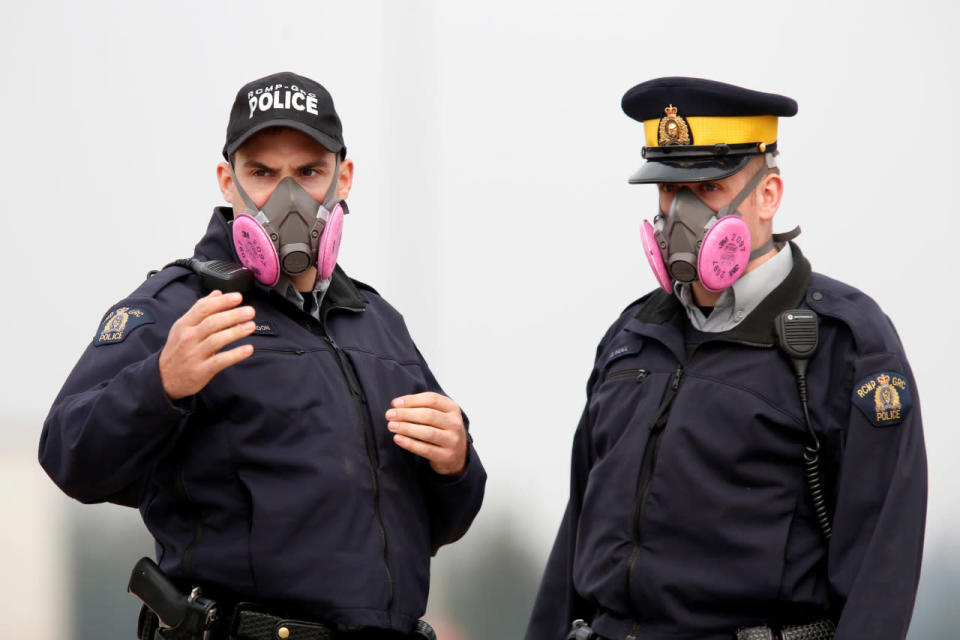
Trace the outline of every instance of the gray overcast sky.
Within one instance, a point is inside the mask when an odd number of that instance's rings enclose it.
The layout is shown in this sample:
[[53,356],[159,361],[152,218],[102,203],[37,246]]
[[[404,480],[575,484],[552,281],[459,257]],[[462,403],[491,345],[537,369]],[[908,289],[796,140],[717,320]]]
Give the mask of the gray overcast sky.
[[799,116],[781,121],[780,144],[786,191],[777,228],[802,224],[801,246],[816,270],[853,284],[876,298],[899,328],[918,381],[926,427],[931,484],[927,550],[957,548],[949,531],[957,524],[954,416],[956,342],[948,330],[959,307],[949,290],[957,162],[957,4],[942,2],[576,2],[245,2],[17,2],[5,8],[0,37],[4,74],[0,87],[1,171],[8,240],[1,259],[7,278],[0,373],[4,449],[32,455],[46,409],[107,308],[138,284],[147,270],[188,255],[220,198],[214,179],[230,103],[243,82],[282,69],[312,76],[332,90],[357,170],[340,260],[351,275],[374,285],[405,315],[414,337],[446,389],[470,413],[478,449],[490,473],[486,513],[506,508],[526,517],[531,543],[545,556],[566,500],[569,450],[595,345],[622,307],[656,285],[640,252],[638,226],[656,205],[653,187],[627,186],[625,179],[641,162],[642,130],[619,110],[620,97],[632,84],[661,75],[697,75],[791,96],[799,102]]

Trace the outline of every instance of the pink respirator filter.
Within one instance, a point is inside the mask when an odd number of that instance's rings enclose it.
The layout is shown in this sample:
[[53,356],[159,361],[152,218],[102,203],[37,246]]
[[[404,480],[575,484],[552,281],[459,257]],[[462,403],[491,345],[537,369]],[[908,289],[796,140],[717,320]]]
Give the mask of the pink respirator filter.
[[644,220],[641,226],[641,236],[644,253],[657,280],[662,289],[668,293],[672,292],[671,285],[671,279],[668,273],[665,265],[657,242],[654,235],[654,228],[649,221]]
[[731,215],[720,219],[706,232],[699,251],[697,261],[698,277],[704,288],[712,292],[719,292],[729,287],[742,275],[750,257],[750,233],[746,224],[739,216]]
[[247,214],[237,214],[232,225],[234,245],[241,263],[252,271],[257,281],[268,286],[273,286],[279,281],[280,267],[279,259],[275,248],[269,236],[263,227],[251,216]]
[[344,215],[343,209],[340,203],[337,203],[329,215],[319,242],[318,259],[318,271],[321,280],[329,280],[332,276],[340,248]]

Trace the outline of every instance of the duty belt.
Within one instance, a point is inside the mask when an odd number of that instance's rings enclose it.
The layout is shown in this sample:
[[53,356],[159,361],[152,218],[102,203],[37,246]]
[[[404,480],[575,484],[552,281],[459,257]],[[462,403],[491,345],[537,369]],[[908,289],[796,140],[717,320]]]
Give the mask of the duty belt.
[[[322,622],[298,620],[274,615],[261,611],[245,608],[241,602],[236,609],[229,627],[217,625],[203,636],[203,640],[396,640],[404,639],[415,640],[437,640],[434,630],[426,621],[418,620],[415,629],[409,635],[394,631],[372,628],[364,628],[344,630],[332,624]],[[167,637],[163,629],[157,634],[159,624],[155,614],[145,606],[141,610],[137,637],[141,640],[153,640]],[[200,640],[201,635],[191,636]]]
[[[775,628],[765,625],[738,629],[735,634],[735,640],[833,640],[835,632],[835,625],[830,619],[824,619],[815,622],[799,625],[787,625],[780,628]],[[581,618],[573,622],[566,640],[606,640],[593,631],[591,627]]]
[[826,619],[802,625],[788,625],[778,629],[770,627],[766,625],[739,629],[736,634],[736,640],[832,640],[835,633],[835,625],[831,620]]
[[337,636],[337,630],[335,626],[323,623],[286,619],[260,612],[247,610],[238,610],[235,617],[231,637],[237,640],[335,640]]

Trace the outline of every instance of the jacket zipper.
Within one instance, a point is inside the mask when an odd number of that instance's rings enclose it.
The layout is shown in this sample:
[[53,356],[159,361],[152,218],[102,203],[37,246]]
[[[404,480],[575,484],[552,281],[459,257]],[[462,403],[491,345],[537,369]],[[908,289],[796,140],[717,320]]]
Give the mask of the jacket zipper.
[[[639,548],[642,538],[642,519],[645,503],[649,493],[652,477],[656,467],[661,439],[669,418],[674,401],[677,395],[684,372],[684,368],[681,364],[674,373],[673,378],[664,395],[653,419],[648,427],[651,433],[645,448],[641,462],[638,489],[638,497],[636,505],[634,523],[634,546],[628,562],[627,581],[628,600],[633,592],[633,576],[634,566],[639,553]],[[639,612],[634,611],[637,621],[626,640],[634,639],[639,626]]]
[[365,408],[367,401],[359,384],[359,380],[354,379],[355,374],[347,356],[335,341],[327,334],[325,321],[321,324],[323,332],[323,338],[333,350],[338,364],[349,389],[358,416],[363,426],[363,436],[366,455],[374,491],[374,507],[375,517],[380,535],[383,560],[388,586],[388,597],[386,611],[388,628],[392,627],[391,614],[394,598],[394,585],[388,559],[387,539],[380,506],[380,486],[378,473],[379,461],[375,445],[375,433],[366,413]]
[[635,382],[643,382],[649,375],[649,371],[644,369],[625,369],[612,372],[607,375],[605,379],[610,380],[615,378],[626,377],[630,376],[635,378]]
[[[642,459],[638,490],[638,499],[636,507],[634,523],[634,547],[628,560],[627,583],[627,596],[633,610],[635,621],[625,640],[635,640],[641,625],[639,612],[631,596],[632,592],[634,565],[639,555],[642,532],[642,517],[646,499],[649,493],[652,476],[655,470],[661,437],[666,426],[684,373],[684,367],[681,363],[675,371],[672,383],[665,393],[649,428],[651,432],[652,442],[648,440]],[[757,343],[739,340],[732,340],[724,338],[706,342],[720,341],[754,347],[768,348],[774,345],[767,343]],[[688,361],[705,342],[699,345],[688,355]]]
[[254,355],[257,353],[275,353],[285,355],[294,355],[299,356],[303,355],[308,351],[301,349],[288,349],[266,348],[255,348]]
[[189,497],[186,491],[183,476],[182,468],[177,474],[175,482],[174,492],[177,498],[191,515],[194,519],[194,536],[184,552],[181,563],[184,576],[188,581],[193,579],[192,559],[196,546],[202,538],[204,532],[202,519],[196,509]]

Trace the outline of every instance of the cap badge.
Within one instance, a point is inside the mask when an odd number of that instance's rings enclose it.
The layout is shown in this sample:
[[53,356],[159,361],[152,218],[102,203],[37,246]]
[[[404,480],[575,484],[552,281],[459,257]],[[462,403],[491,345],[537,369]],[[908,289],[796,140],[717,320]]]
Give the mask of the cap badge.
[[658,134],[658,146],[681,145],[688,145],[692,144],[689,128],[683,117],[677,115],[677,108],[671,104],[664,109],[666,115],[660,119]]

